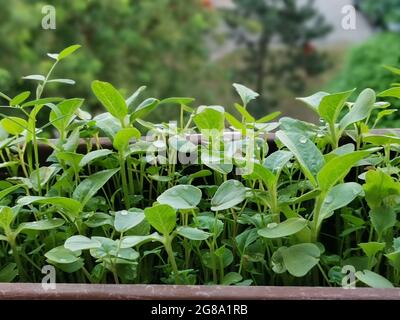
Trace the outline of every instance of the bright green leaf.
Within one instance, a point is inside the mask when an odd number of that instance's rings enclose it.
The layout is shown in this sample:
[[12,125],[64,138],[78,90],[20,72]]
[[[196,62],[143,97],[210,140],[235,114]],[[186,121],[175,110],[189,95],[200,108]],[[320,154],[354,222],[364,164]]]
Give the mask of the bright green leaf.
[[164,235],[169,235],[174,229],[176,225],[176,211],[171,206],[162,204],[147,208],[146,208],[144,212],[147,220],[153,228],[154,228],[159,232]]
[[112,84],[96,80],[92,82],[92,90],[96,96],[104,106],[111,115],[123,122],[125,118],[128,113],[128,108],[126,103],[124,99],[117,89],[112,86]]
[[73,193],[72,198],[80,202],[83,208],[89,200],[100,190],[115,173],[119,171],[119,168],[115,169],[111,169],[100,171],[90,176],[80,183],[76,188]]

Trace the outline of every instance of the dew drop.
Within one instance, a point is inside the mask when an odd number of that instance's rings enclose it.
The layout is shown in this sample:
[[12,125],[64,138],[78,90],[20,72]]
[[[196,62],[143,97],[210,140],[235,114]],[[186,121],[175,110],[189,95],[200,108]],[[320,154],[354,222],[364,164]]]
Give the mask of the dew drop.
[[332,203],[333,199],[332,196],[328,196],[325,200],[325,203],[328,204]]
[[276,223],[269,223],[267,226],[267,228],[272,229],[278,226],[278,224]]
[[305,144],[307,142],[307,138],[303,136],[299,139],[299,141],[301,144]]
[[66,262],[67,260],[63,258],[60,258],[60,262]]
[[128,213],[128,211],[124,210],[120,212],[121,215],[126,216]]

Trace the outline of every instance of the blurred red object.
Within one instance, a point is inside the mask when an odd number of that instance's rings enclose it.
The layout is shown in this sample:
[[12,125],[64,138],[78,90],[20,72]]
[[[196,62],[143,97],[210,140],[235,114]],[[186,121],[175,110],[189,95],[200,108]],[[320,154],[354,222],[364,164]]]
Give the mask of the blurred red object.
[[310,55],[314,53],[315,52],[315,48],[310,42],[306,42],[308,43],[305,43],[303,47],[303,51],[305,55]]
[[202,4],[205,8],[210,9],[214,8],[213,7],[213,3],[212,0],[202,0]]

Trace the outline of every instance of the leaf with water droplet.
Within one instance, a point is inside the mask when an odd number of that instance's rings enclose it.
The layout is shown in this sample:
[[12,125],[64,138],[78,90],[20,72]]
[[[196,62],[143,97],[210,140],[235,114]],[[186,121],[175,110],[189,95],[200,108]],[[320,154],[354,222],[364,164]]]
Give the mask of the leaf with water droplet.
[[194,186],[190,185],[177,185],[167,190],[160,195],[157,199],[158,202],[162,204],[167,204],[174,208],[178,210],[183,209],[192,209],[196,207],[199,203],[201,199],[202,193],[200,189]]

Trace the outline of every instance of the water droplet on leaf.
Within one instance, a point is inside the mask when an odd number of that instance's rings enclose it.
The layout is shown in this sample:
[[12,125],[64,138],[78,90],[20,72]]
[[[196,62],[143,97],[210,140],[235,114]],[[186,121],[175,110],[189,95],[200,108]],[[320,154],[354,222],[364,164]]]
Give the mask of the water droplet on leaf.
[[328,204],[332,203],[333,199],[332,196],[328,196],[325,200],[325,203]]
[[301,144],[305,144],[307,142],[307,138],[304,136],[302,136],[299,140],[299,141]]

